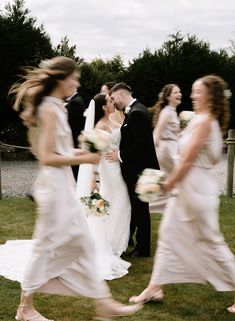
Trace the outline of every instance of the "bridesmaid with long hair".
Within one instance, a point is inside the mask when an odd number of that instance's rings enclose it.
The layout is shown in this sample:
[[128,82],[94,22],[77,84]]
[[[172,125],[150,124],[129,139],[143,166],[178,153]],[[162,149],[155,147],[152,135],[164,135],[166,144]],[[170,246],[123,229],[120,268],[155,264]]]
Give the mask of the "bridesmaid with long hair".
[[[181,103],[181,97],[182,97],[180,89],[176,84],[168,84],[164,86],[159,94],[159,98],[156,104],[153,119],[153,127],[154,125],[153,135],[155,148],[160,168],[166,175],[169,175],[175,163],[177,157],[178,151],[178,137],[180,130],[180,125],[176,110],[177,106]],[[167,195],[163,195],[159,196],[149,204],[150,211],[153,213],[163,213],[168,202],[169,198],[173,193],[168,193]]]
[[34,309],[33,302],[33,293],[38,292],[54,293],[65,295],[81,295],[94,298],[97,306],[96,313],[97,320],[109,320],[113,317],[131,314],[139,309],[140,305],[126,306],[116,302],[112,299],[109,289],[97,272],[95,246],[90,234],[86,218],[79,204],[75,190],[75,184],[70,166],[85,163],[99,163],[100,155],[74,149],[72,140],[71,131],[67,121],[67,116],[64,106],[65,98],[73,95],[78,87],[77,68],[75,61],[65,57],[56,57],[42,63],[39,68],[30,69],[26,74],[25,80],[12,88],[11,93],[16,94],[14,109],[19,110],[22,101],[26,105],[21,117],[32,133],[31,138],[31,145],[39,161],[40,168],[34,187],[34,195],[38,209],[38,214],[34,234],[35,241],[21,285],[22,290],[20,304],[15,318],[20,321],[49,321]]
[[[227,96],[227,85],[221,77],[209,75],[195,81],[192,87],[191,97],[196,114],[192,120],[183,132],[179,140],[180,161],[174,168],[163,186],[164,191],[169,192],[176,186],[178,190],[177,195],[169,201],[160,226],[159,237],[152,274],[148,287],[140,295],[129,298],[131,303],[163,300],[163,295],[162,285],[172,283],[209,283],[218,291],[235,291],[235,257],[226,244],[220,231],[218,217],[219,204],[217,183],[210,173],[210,169],[220,161],[222,153],[223,139],[223,133],[228,125],[229,115],[229,102]],[[235,313],[235,304],[228,308],[230,313]]]
[[158,100],[153,118],[153,123],[154,129],[153,133],[154,141],[156,152],[161,170],[165,172],[168,175],[173,168],[175,160],[174,159],[178,152],[178,136],[180,129],[180,125],[176,110],[177,106],[181,103],[181,99],[182,95],[180,89],[177,85],[173,84],[168,84],[164,86],[159,94],[159,100]]

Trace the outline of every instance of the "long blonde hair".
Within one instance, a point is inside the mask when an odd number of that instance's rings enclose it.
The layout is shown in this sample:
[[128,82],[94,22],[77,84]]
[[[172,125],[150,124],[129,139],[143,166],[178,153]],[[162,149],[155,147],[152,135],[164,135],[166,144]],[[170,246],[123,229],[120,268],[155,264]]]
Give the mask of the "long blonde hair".
[[9,94],[15,94],[15,101],[13,107],[17,112],[23,104],[23,112],[21,112],[20,116],[27,127],[37,126],[37,119],[38,107],[42,101],[43,97],[49,95],[57,86],[59,80],[63,80],[74,72],[78,67],[75,61],[69,58],[61,56],[53,58],[49,60],[42,61],[38,68],[25,68],[25,76],[22,76],[22,80],[11,87]]

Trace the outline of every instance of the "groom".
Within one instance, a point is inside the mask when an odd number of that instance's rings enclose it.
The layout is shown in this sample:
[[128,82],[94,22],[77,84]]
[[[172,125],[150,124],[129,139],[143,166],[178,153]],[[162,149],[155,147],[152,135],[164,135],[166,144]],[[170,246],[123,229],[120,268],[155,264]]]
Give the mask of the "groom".
[[132,209],[131,215],[130,234],[130,241],[136,231],[136,244],[133,250],[128,255],[132,257],[150,257],[150,235],[151,229],[149,207],[148,203],[143,202],[139,200],[135,192],[136,183],[141,172],[146,168],[154,168],[159,169],[159,167],[155,151],[152,133],[152,129],[149,114],[145,106],[132,97],[132,90],[126,83],[118,83],[111,89],[110,96],[114,103],[116,109],[120,111],[124,111],[125,119],[121,129],[121,133],[120,150],[108,153],[107,154],[107,159],[111,161],[119,159],[121,163],[121,169],[123,177],[127,185],[129,195]]

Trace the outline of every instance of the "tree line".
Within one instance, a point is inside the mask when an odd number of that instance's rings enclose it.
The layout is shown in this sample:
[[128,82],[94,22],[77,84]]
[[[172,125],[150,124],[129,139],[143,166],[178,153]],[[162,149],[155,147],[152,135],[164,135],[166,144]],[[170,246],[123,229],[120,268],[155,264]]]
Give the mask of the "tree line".
[[[230,90],[235,93],[235,44],[231,40],[231,50],[211,50],[209,42],[202,41],[194,35],[184,35],[179,31],[169,35],[167,39],[160,48],[153,51],[145,49],[126,66],[123,61],[121,56],[117,55],[110,59],[106,60],[98,58],[88,62],[76,55],[76,45],[70,47],[69,40],[66,35],[57,46],[53,47],[50,37],[46,32],[43,25],[37,26],[37,19],[31,16],[29,10],[25,6],[25,0],[15,0],[12,5],[8,4],[4,8],[0,8],[0,69],[1,73],[0,82],[0,111],[1,141],[14,144],[27,145],[27,139],[26,130],[22,125],[17,113],[11,109],[12,101],[8,94],[9,89],[14,82],[18,80],[23,71],[21,66],[37,66],[41,60],[50,58],[57,55],[63,55],[75,59],[80,66],[81,74],[81,93],[86,103],[100,90],[101,85],[108,81],[125,81],[133,88],[134,96],[148,107],[154,106],[159,92],[166,83],[177,83],[181,89],[183,97],[179,110],[192,110],[190,98],[191,86],[195,79],[208,74],[216,74],[222,77],[228,82]],[[231,119],[230,128],[235,128],[235,112],[233,107],[235,99],[232,95],[231,102]]]

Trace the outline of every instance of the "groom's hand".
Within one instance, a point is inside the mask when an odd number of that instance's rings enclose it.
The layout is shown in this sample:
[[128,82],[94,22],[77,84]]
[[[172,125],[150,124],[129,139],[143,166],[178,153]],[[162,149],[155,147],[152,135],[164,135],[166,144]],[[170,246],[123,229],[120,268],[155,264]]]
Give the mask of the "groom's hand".
[[116,161],[119,159],[118,154],[118,150],[113,150],[115,151],[107,152],[105,155],[105,159],[111,162]]

